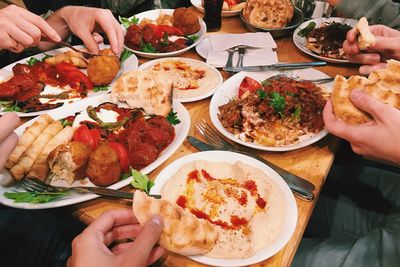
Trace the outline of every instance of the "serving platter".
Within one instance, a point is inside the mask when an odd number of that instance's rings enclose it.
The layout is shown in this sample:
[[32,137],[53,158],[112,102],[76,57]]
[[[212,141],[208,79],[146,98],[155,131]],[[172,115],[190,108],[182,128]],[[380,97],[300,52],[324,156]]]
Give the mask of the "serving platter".
[[277,184],[286,201],[286,218],[281,232],[275,241],[266,247],[258,251],[251,257],[244,259],[221,259],[202,256],[190,256],[189,258],[193,260],[204,264],[216,266],[245,266],[257,263],[267,259],[281,250],[290,239],[296,227],[297,221],[297,206],[293,195],[288,186],[280,176],[268,166],[255,159],[242,154],[225,151],[207,151],[205,152],[198,152],[183,157],[173,162],[160,172],[155,180],[155,184],[150,193],[155,194],[161,194],[164,185],[175,173],[182,165],[195,161],[207,159],[207,161],[216,162],[222,162],[233,163],[239,161],[263,171],[273,182]]
[[[11,178],[7,170],[3,170],[0,174],[0,203],[7,206],[25,209],[43,209],[60,207],[75,204],[96,198],[99,196],[92,194],[80,194],[74,193],[47,203],[38,204],[32,203],[16,203],[12,200],[4,197],[4,192],[12,192],[16,189],[15,186],[6,186],[5,183]],[[175,130],[175,138],[167,148],[161,152],[161,153],[155,161],[140,170],[141,173],[146,174],[150,172],[156,168],[169,158],[179,147],[187,136],[190,126],[190,117],[188,112],[184,106],[178,102],[174,101],[173,105],[173,109],[181,123],[174,126]],[[90,105],[95,106],[105,102],[110,102],[110,98],[109,95],[101,95],[89,98],[88,98],[61,108],[47,112],[53,119],[57,120],[72,115],[83,110]],[[127,178],[107,187],[113,189],[118,189],[130,184],[132,178]],[[33,123],[38,118],[35,118],[18,127],[15,131],[18,136],[22,135],[25,129]],[[74,182],[71,186],[95,186],[86,178],[83,180]],[[53,185],[69,186],[66,181],[57,181]]]
[[[193,34],[197,36],[197,40],[192,44],[180,50],[171,52],[161,53],[151,53],[135,50],[128,47],[124,45],[125,48],[131,51],[137,55],[146,58],[151,58],[153,59],[163,57],[168,57],[180,55],[184,53],[194,47],[199,43],[200,43],[202,39],[207,31],[206,23],[199,17],[200,29],[197,33]],[[144,19],[156,20],[161,14],[173,15],[174,9],[157,9],[155,10],[151,10],[147,11],[134,15],[139,21],[139,23]]]
[[[200,100],[208,97],[214,94],[217,89],[223,82],[223,78],[220,72],[215,68],[203,62],[198,60],[180,57],[171,57],[167,58],[157,59],[144,63],[137,69],[142,70],[152,69],[153,66],[159,63],[169,61],[177,61],[185,63],[194,68],[198,68],[207,70],[210,74],[214,76],[215,80],[213,85],[209,86],[203,85],[203,87],[207,87],[208,89],[197,95],[194,91],[200,89],[179,90],[182,91],[187,91],[188,93],[185,97],[185,92],[181,92],[181,96],[176,97],[176,91],[174,88],[174,100],[180,102],[191,102]],[[200,84],[202,79],[206,82],[207,80],[207,76],[200,80]],[[189,91],[193,91],[193,94],[189,94]]]
[[[227,79],[217,90],[214,94],[211,100],[209,109],[211,121],[218,131],[226,137],[239,144],[252,148],[267,151],[289,151],[298,149],[312,144],[318,141],[327,135],[328,133],[325,129],[315,134],[308,135],[301,138],[299,142],[294,144],[283,146],[265,146],[244,141],[238,138],[223,127],[218,117],[219,112],[218,107],[229,102],[232,98],[236,97],[240,84],[244,77],[248,76],[258,81],[262,81],[270,77],[283,74],[290,77],[308,80],[320,79],[325,78],[329,78],[329,76],[320,71],[313,69],[301,69],[299,70],[287,71],[277,72],[279,71],[259,72],[240,72]],[[321,86],[329,94],[332,90],[332,81]]]
[[[241,9],[239,10],[222,10],[221,12],[221,16],[224,17],[231,17],[239,15],[241,11]],[[204,8],[202,4],[202,0],[190,0],[191,4],[198,10],[203,13],[204,13]]]
[[306,37],[301,37],[303,36],[298,35],[299,31],[307,26],[310,22],[314,22],[316,23],[316,27],[320,27],[324,22],[336,22],[344,24],[347,24],[353,27],[357,24],[358,21],[354,19],[346,18],[334,17],[330,17],[332,18],[319,18],[313,19],[306,21],[303,23],[294,31],[293,36],[293,41],[297,48],[301,50],[303,52],[311,56],[320,60],[332,63],[349,63],[349,61],[344,59],[337,59],[326,57],[320,56],[312,51],[306,47]]
[[[37,54],[20,60],[6,66],[0,70],[0,81],[5,81],[13,75],[12,68],[18,63],[22,64],[26,64],[29,59],[33,57],[40,60],[49,54],[51,56],[61,54],[72,49],[67,48],[59,48],[56,49]],[[113,84],[118,77],[123,73],[129,71],[138,69],[138,60],[136,56],[132,54],[122,63],[119,72],[113,82],[109,86],[110,89],[106,91],[102,91],[94,92],[92,91],[88,92],[88,96],[84,99],[74,100],[71,99],[68,103],[78,102],[90,97],[107,94],[111,89]],[[36,116],[48,113],[49,111],[61,109],[67,104],[65,104],[58,108],[26,113],[24,112],[14,112],[20,117],[29,117]],[[102,49],[109,48],[109,45],[100,45],[99,48]],[[0,115],[5,115],[4,108],[0,107]],[[84,49],[85,47],[81,45],[73,46],[78,49]],[[83,73],[87,74],[86,69],[80,69]]]

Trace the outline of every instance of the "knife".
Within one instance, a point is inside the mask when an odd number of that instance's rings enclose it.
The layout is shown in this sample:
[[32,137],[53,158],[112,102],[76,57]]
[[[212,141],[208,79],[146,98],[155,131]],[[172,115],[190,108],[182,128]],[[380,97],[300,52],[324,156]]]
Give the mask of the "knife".
[[269,65],[253,66],[231,67],[226,67],[222,69],[229,72],[251,71],[262,71],[275,70],[296,69],[315,67],[326,66],[327,64],[326,62],[322,61],[319,61],[315,62],[308,62],[286,63],[280,63]]
[[[284,170],[278,166],[254,154],[249,153],[245,151],[232,149],[226,151],[234,152],[246,155],[254,158],[261,161],[265,164],[269,166],[279,174],[286,182],[291,190],[297,195],[307,200],[313,200],[314,196],[312,190],[296,185],[287,175],[288,172]],[[187,137],[188,142],[196,148],[201,151],[218,150],[222,149],[214,147],[213,146],[202,141],[192,136]]]

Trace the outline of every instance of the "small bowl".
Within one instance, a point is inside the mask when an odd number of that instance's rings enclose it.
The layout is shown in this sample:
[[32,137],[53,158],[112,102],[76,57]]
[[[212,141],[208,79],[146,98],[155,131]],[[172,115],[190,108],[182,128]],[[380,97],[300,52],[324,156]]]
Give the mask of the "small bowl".
[[272,37],[277,38],[283,37],[288,35],[294,30],[303,22],[304,18],[303,12],[299,9],[295,7],[293,17],[288,26],[287,26],[283,28],[264,28],[256,26],[251,24],[244,18],[243,13],[244,9],[240,14],[240,17],[245,26],[249,31],[254,32],[270,32],[272,36]]

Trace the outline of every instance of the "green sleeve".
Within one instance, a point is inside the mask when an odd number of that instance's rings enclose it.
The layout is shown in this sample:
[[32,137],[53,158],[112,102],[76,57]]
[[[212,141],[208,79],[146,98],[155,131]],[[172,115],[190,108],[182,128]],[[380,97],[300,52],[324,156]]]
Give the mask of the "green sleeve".
[[346,16],[355,18],[359,19],[361,17],[365,16],[371,24],[381,24],[386,25],[392,28],[400,29],[400,4],[394,2],[390,0],[342,0],[336,8],[338,12]]
[[101,0],[101,4],[103,8],[106,8],[110,9],[113,13],[117,14],[124,15],[128,13],[146,1],[147,0]]

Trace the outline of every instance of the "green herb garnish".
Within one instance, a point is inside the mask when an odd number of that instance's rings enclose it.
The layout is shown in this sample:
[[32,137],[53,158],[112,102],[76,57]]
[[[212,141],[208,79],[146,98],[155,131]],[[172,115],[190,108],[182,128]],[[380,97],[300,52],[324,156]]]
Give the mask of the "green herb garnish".
[[163,41],[162,40],[162,45],[167,46],[169,45],[169,38],[167,37],[169,37],[167,32],[164,32]]
[[301,29],[298,33],[299,36],[303,37],[307,37],[310,32],[316,27],[316,23],[312,21],[312,22],[309,23],[305,28]]
[[93,88],[93,92],[106,91],[107,91],[111,88],[108,86],[96,86]]
[[67,126],[71,126],[73,125],[73,121],[68,120],[64,118],[63,118],[59,120],[63,127],[65,128]]
[[195,42],[199,39],[199,36],[195,35],[188,35],[190,36],[185,36],[186,38],[190,40],[194,43]]
[[262,100],[266,99],[267,95],[267,94],[264,90],[260,89],[256,90],[256,93],[261,100]]
[[295,110],[292,116],[294,120],[295,119],[298,120],[300,119],[301,111],[301,106],[296,106]]
[[154,185],[154,181],[150,180],[147,175],[141,173],[131,168],[131,172],[132,178],[131,185],[135,188],[143,191],[149,194],[150,190]]
[[261,81],[262,88],[263,87],[270,86],[271,84],[269,80],[270,79],[265,79],[267,80]]
[[125,50],[121,53],[120,58],[121,59],[119,59],[121,63],[122,63],[130,57],[133,53],[133,52],[127,49],[123,49]]
[[157,50],[149,43],[141,43],[141,50],[142,52],[151,53],[157,53]]
[[64,196],[68,194],[68,192],[38,192],[35,191],[31,192],[4,192],[3,196],[9,199],[13,199],[15,203],[45,203],[50,202]]
[[2,111],[5,112],[20,112],[21,110],[22,109],[18,106],[18,102],[17,100],[14,104],[12,101],[2,101],[0,104],[0,106],[4,108]]
[[31,57],[27,62],[28,65],[31,66],[41,61],[35,58],[36,57]]
[[129,26],[136,24],[138,24],[139,20],[140,19],[135,16],[133,16],[129,18],[119,16],[118,18],[120,22],[125,29],[129,28]]
[[271,107],[273,107],[276,113],[277,112],[282,118],[284,117],[283,113],[286,105],[285,98],[282,96],[277,92],[272,92],[271,94],[271,98],[269,103]]
[[45,55],[42,59],[41,61],[43,62],[48,58],[54,57],[51,55],[47,55],[49,54],[44,53]]
[[167,116],[166,118],[172,125],[176,125],[180,123],[181,122],[177,116],[177,112],[174,112],[172,109]]

